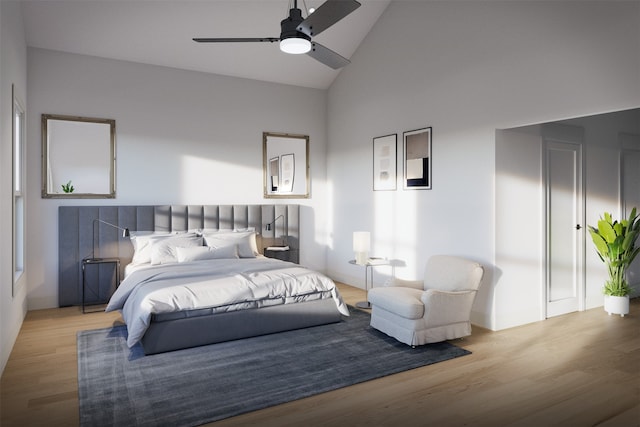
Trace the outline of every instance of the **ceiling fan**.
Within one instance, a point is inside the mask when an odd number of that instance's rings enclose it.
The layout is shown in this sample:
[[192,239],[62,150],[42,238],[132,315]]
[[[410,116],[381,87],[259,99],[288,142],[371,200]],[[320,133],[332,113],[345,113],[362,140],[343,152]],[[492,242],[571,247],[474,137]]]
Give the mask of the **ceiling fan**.
[[281,21],[281,33],[279,38],[270,37],[264,38],[193,38],[194,42],[207,43],[259,42],[280,42],[280,48],[284,53],[299,54],[305,53],[320,62],[334,69],[338,69],[347,65],[351,62],[337,53],[322,45],[311,40],[312,36],[316,36],[348,15],[360,6],[360,2],[353,0],[328,0],[310,14],[305,20],[302,16],[302,12],[297,6],[297,0],[293,0],[293,6],[289,11],[289,16]]

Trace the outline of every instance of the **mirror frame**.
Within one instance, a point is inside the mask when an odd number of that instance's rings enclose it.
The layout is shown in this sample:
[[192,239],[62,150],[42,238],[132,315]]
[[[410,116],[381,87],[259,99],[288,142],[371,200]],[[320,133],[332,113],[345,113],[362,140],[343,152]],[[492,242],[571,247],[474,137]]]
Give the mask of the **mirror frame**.
[[[309,136],[284,133],[263,132],[263,168],[264,198],[278,198],[283,199],[290,198],[310,198],[310,192],[309,148]],[[274,154],[278,156],[278,162],[277,166],[281,171],[281,164],[283,157],[290,159],[289,156],[302,153],[303,160],[298,159],[294,159],[294,165],[304,161],[304,167],[294,167],[293,177],[292,192],[285,191],[281,192],[270,190],[271,175],[269,174],[271,162],[275,159]],[[269,144],[272,139],[291,139],[292,146],[292,150],[281,150],[274,153]],[[301,190],[295,191],[296,184],[300,179],[304,179],[304,193]],[[301,188],[300,184],[296,187]],[[302,148],[296,145],[300,144]]]
[[[116,150],[115,143],[115,119],[109,119],[93,118],[87,117],[46,114],[42,114],[41,128],[42,132],[42,198],[69,198],[88,199],[115,198],[116,191],[115,186]],[[110,155],[109,164],[109,181],[108,185],[109,189],[107,193],[52,193],[48,192],[49,182],[49,133],[48,135],[49,120],[89,123],[93,123],[103,125],[108,125],[110,129],[109,141],[99,141],[104,143],[108,142]],[[72,143],[84,143],[84,141],[72,141]]]

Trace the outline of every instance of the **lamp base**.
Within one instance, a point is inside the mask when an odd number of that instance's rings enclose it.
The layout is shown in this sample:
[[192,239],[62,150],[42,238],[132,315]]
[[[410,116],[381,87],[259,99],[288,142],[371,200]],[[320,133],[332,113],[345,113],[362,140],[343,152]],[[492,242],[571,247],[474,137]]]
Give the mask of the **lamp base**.
[[355,258],[356,264],[361,265],[366,265],[368,260],[368,252],[356,252],[355,254]]

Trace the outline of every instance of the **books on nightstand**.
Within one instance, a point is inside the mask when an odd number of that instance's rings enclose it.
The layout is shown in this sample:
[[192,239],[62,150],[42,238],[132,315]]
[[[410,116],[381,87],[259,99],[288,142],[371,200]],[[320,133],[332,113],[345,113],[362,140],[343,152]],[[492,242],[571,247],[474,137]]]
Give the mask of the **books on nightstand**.
[[288,246],[270,246],[272,247],[267,247],[267,250],[272,251],[287,251],[291,248]]

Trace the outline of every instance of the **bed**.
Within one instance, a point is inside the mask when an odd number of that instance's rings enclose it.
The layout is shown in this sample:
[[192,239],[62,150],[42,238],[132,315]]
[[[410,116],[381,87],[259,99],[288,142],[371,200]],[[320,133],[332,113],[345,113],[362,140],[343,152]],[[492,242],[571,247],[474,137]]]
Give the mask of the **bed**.
[[[133,346],[139,342],[147,355],[236,339],[337,322],[349,314],[333,281],[326,276],[292,262],[267,258],[262,254],[264,249],[275,244],[288,244],[292,261],[296,261],[299,248],[299,205],[191,205],[187,206],[151,206],[59,207],[59,284],[61,305],[78,305],[78,292],[82,285],[77,269],[83,258],[92,257],[118,258],[122,263],[122,280],[110,300],[106,310],[120,310],[128,328],[128,345]],[[109,282],[113,275],[105,272],[96,280]],[[120,236],[123,227],[131,231],[131,238]],[[275,230],[266,231],[265,224],[275,224]],[[104,226],[103,221],[114,226]]]

